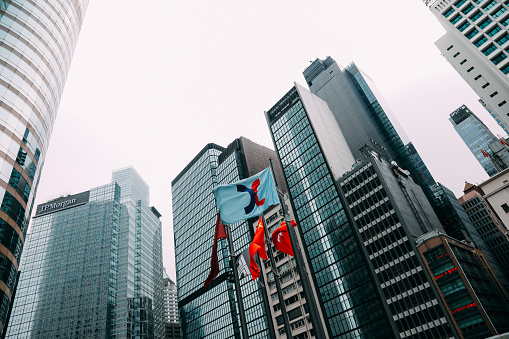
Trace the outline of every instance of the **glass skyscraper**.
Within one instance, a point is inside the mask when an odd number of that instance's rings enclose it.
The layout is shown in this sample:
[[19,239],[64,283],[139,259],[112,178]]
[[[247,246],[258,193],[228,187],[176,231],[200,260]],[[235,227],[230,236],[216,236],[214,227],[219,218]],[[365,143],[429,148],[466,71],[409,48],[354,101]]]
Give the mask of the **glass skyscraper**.
[[489,145],[495,142],[500,143],[499,139],[495,136],[479,118],[464,105],[463,105],[450,114],[450,121],[461,138],[489,176],[491,177],[503,170],[507,168],[506,164],[502,161],[499,160],[497,154],[494,154]]
[[0,333],[2,332],[13,293],[21,254],[38,183],[67,75],[87,6],[89,0],[50,0],[42,2],[22,0],[0,0],[0,184],[0,196],[1,202],[0,225]]
[[7,338],[160,338],[164,335],[163,310],[162,245],[160,215],[155,208],[148,206],[148,187],[132,167],[114,171],[112,183],[78,194],[59,198],[37,206],[26,251],[23,257],[22,272],[7,332]]
[[[221,274],[206,288],[202,288],[210,270],[211,249],[214,235],[217,211],[212,189],[218,185],[232,183],[253,175],[269,166],[269,158],[277,159],[273,151],[241,137],[235,140],[226,148],[213,144],[206,145],[201,151],[172,182],[172,193],[178,293],[181,333],[184,338],[242,338],[234,284],[228,280],[230,272],[227,244],[225,239],[218,241],[218,255]],[[269,312],[263,287],[250,279],[246,278],[240,280],[249,338],[270,338],[272,332]],[[252,241],[254,234],[250,221],[244,221],[231,225],[233,243],[237,255],[246,249]]]

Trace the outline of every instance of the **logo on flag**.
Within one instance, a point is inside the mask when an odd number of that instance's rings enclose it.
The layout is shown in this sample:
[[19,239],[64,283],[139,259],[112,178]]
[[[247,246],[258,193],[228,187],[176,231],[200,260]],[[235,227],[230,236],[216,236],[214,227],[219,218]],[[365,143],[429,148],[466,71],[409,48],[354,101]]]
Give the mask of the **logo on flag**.
[[261,215],[269,206],[279,204],[277,193],[270,168],[266,168],[265,170],[251,177],[232,184],[224,185],[219,186],[213,189],[217,206],[221,215],[221,220],[227,224],[231,224],[254,217]]

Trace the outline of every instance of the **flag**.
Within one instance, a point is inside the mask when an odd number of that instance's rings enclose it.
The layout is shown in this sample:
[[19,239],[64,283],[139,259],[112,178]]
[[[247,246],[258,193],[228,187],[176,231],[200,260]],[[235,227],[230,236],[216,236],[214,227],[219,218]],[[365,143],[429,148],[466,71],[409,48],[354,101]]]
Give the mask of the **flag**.
[[[274,245],[276,249],[291,256],[295,257],[291,243],[286,222],[283,221],[280,227],[275,230],[272,234],[272,240]],[[292,227],[295,227],[296,225],[295,221],[292,220],[291,223]]]
[[481,148],[481,151],[484,157],[489,157],[488,153],[487,153],[483,150]]
[[213,189],[217,206],[221,214],[222,221],[227,224],[231,224],[254,217],[261,215],[269,206],[279,204],[277,193],[270,168],[266,168],[265,170],[251,177],[232,184],[219,186]]
[[236,256],[236,261],[237,271],[239,279],[240,280],[251,275],[249,261],[250,263],[250,259],[249,248],[246,248],[243,252]]
[[217,253],[217,240],[224,238],[227,238],[226,231],[224,226],[221,222],[220,214],[218,212],[215,231],[213,246],[212,248],[211,265],[211,270],[205,282],[204,287],[208,286],[215,278],[219,273],[219,265]]
[[268,259],[265,247],[265,242],[264,229],[262,219],[260,216],[254,238],[252,242],[249,247],[250,263],[250,270],[254,281],[260,275],[260,271],[256,263],[254,256],[257,252],[262,259],[268,260]]
[[504,139],[500,138],[501,143],[504,145],[509,146],[509,145]]

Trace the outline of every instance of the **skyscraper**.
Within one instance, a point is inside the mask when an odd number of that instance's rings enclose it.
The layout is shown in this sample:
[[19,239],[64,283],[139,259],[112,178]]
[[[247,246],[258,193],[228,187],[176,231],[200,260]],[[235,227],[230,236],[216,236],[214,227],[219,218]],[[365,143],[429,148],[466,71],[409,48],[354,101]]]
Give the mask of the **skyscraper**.
[[43,2],[34,2],[3,0],[0,4],[0,134],[1,171],[0,182],[2,187],[0,191],[1,206],[0,219],[1,226],[0,243],[1,254],[0,269],[3,273],[0,279],[0,333],[2,332],[13,293],[21,254],[38,183],[67,75],[87,6],[88,0],[69,1],[65,0],[50,0]]
[[505,131],[509,134],[509,61],[507,48],[509,47],[509,33],[507,28],[509,24],[509,5],[503,1],[497,0],[428,0],[424,1],[441,24],[447,32],[435,44],[446,59],[463,78],[481,99],[482,104]]
[[164,332],[163,315],[162,245],[160,215],[154,207],[149,207],[148,186],[132,167],[113,172],[112,183],[70,196],[62,197],[38,206],[32,225],[30,240],[23,258],[23,269],[7,333],[7,338],[50,338],[63,337],[88,338],[161,338]]
[[501,156],[500,152],[509,152],[505,147],[496,153],[489,146],[494,143],[500,144],[500,140],[494,135],[480,119],[464,105],[463,105],[450,114],[450,121],[459,135],[486,172],[490,177],[507,168],[507,164],[502,160],[506,158]]
[[165,330],[165,339],[175,339],[180,338],[180,330],[178,314],[177,286],[171,279],[170,279],[165,270],[163,275],[164,283],[164,308]]
[[[172,195],[175,238],[175,251],[181,331],[184,338],[241,338],[240,325],[234,287],[228,279],[230,273],[228,252],[225,239],[218,242],[218,255],[221,274],[206,288],[202,288],[210,270],[211,247],[214,235],[217,211],[212,189],[217,185],[231,183],[253,175],[269,166],[269,158],[276,158],[274,151],[254,143],[242,137],[235,140],[226,148],[213,144],[208,144],[181,172],[172,182]],[[249,338],[270,338],[272,329],[263,287],[249,279],[241,279],[241,292],[244,302]],[[248,220],[231,225],[233,245],[237,254],[247,248],[253,239],[254,232]]]
[[[433,290],[429,288],[429,279],[416,259],[415,246],[409,239],[423,232],[420,228],[429,229],[430,223],[439,223],[427,204],[428,213],[418,212],[417,208],[423,209],[418,198],[415,212],[408,204],[405,213],[398,209],[390,212],[397,203],[388,201],[393,192],[384,194],[379,186],[384,180],[377,177],[378,171],[370,172],[374,165],[366,163],[360,158],[355,162],[347,144],[348,138],[343,136],[332,111],[324,101],[297,84],[265,114],[290,193],[293,208],[319,294],[319,302],[326,315],[327,330],[332,337],[367,338],[378,338],[409,337],[417,333],[437,338],[453,336],[453,332]],[[418,315],[414,320],[408,320],[403,306],[424,304],[429,300],[434,306],[426,309],[424,317],[431,323],[422,328]],[[409,291],[414,287],[426,294],[424,299]],[[400,280],[408,276],[410,281],[399,284]],[[398,186],[395,178],[387,186]],[[382,243],[385,235],[390,238],[387,243]],[[427,201],[421,191],[420,201]],[[405,273],[404,267],[409,267],[410,274]],[[400,200],[409,200],[400,193]],[[409,295],[409,301],[399,302]],[[377,220],[371,221],[371,213]],[[413,221],[408,215],[414,214]],[[361,204],[369,204],[367,209]],[[398,264],[407,260],[406,264]]]

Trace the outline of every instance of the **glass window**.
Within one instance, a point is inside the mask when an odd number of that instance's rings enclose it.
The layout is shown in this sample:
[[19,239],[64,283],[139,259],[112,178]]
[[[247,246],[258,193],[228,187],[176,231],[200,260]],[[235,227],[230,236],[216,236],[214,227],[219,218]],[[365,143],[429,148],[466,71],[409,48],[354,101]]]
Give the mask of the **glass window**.
[[475,14],[470,17],[470,19],[474,22],[478,20],[483,15],[481,11],[477,11]]
[[455,17],[450,20],[450,21],[454,26],[461,18],[462,20],[462,16],[459,14],[458,13]]
[[489,47],[484,50],[483,49],[483,54],[487,56],[497,49],[497,47],[493,44],[492,43]]
[[468,39],[470,39],[477,35],[478,32],[479,34],[479,31],[475,28],[469,32],[465,35]]
[[501,71],[505,74],[509,74],[509,65],[504,66],[502,69],[501,67]]
[[458,29],[461,33],[462,32],[471,25],[470,24],[468,21],[466,21],[458,27]]
[[500,20],[500,23],[504,26],[508,26],[509,24],[509,16],[506,17]]
[[503,52],[501,53],[494,58],[490,60],[496,65],[497,65],[501,62],[507,58],[507,57]]
[[491,37],[492,37],[497,34],[497,33],[501,31],[501,27],[499,27],[498,25],[494,27],[489,31],[486,33]]
[[499,8],[493,12],[492,16],[495,18],[499,17],[500,16],[507,11],[507,9],[503,7],[501,7]]
[[444,14],[443,15],[447,18],[456,11],[452,8],[451,7],[448,11],[444,12]]
[[462,10],[462,11],[464,14],[468,14],[470,12],[475,8],[473,4],[471,4],[469,5]]
[[480,28],[483,29],[489,25],[489,24],[493,22],[492,21],[490,18],[486,18],[486,19],[482,21],[479,25]]
[[466,0],[461,0],[457,2],[453,5],[458,8],[465,3],[466,3]]
[[481,38],[474,42],[474,44],[476,47],[480,47],[481,46],[486,42],[489,40],[484,36],[481,37]]
[[488,11],[489,10],[497,4],[496,0],[493,0],[489,2],[482,7],[485,11]]
[[501,45],[501,46],[506,43],[509,39],[509,34],[507,33],[506,33],[500,37],[500,38],[496,40],[497,44]]

